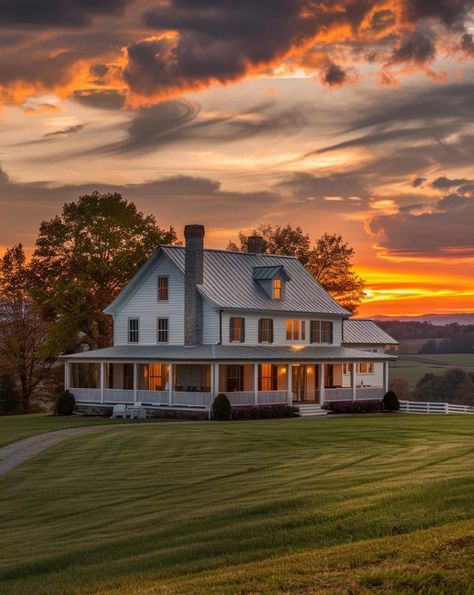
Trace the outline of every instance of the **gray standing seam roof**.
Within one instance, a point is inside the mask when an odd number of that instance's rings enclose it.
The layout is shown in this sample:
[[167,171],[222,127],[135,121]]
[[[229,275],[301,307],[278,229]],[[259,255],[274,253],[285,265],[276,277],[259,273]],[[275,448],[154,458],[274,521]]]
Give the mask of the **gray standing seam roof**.
[[272,280],[279,275],[280,275],[289,282],[290,278],[286,271],[284,267],[280,265],[281,266],[262,266],[254,267],[252,277],[255,280]]
[[360,319],[349,319],[343,321],[343,344],[390,344],[395,345],[399,343],[381,328],[372,320]]
[[[236,310],[269,310],[285,312],[332,314],[348,316],[348,312],[333,299],[315,280],[304,267],[297,258],[287,256],[233,252],[222,250],[204,250],[204,280],[199,289],[202,295],[220,308]],[[253,280],[254,267],[283,267],[290,280],[286,284],[283,299],[273,301]],[[183,273],[185,264],[185,249],[181,247],[162,247],[163,253],[170,258]]]

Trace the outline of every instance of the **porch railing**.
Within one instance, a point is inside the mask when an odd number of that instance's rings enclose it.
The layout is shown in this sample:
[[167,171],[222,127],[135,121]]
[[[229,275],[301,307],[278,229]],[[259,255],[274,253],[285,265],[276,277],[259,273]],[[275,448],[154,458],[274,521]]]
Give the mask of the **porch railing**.
[[123,403],[127,404],[132,402],[133,404],[134,398],[133,390],[119,389],[104,389],[104,403]]
[[[353,393],[352,388],[326,388],[324,391],[324,401],[349,401],[353,399]],[[384,387],[357,387],[355,396],[357,400],[361,400],[382,399],[385,393]]]
[[141,403],[147,404],[158,405],[168,405],[169,399],[169,391],[139,390],[137,392],[137,401]]
[[76,401],[80,402],[89,403],[99,403],[100,401],[101,392],[99,388],[71,388],[70,390],[73,394]]
[[258,405],[266,405],[288,403],[288,395],[287,391],[280,391],[258,391]]
[[209,408],[212,403],[212,398],[211,393],[192,392],[180,391],[174,391],[172,394],[172,405],[176,406],[199,407]]

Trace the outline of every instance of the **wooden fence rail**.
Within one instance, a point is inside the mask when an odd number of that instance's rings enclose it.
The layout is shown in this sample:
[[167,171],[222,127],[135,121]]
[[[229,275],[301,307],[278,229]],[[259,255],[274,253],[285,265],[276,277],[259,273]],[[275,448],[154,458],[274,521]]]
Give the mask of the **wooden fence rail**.
[[456,404],[452,404],[447,402],[424,402],[400,400],[400,412],[405,413],[432,414],[474,414],[474,407]]

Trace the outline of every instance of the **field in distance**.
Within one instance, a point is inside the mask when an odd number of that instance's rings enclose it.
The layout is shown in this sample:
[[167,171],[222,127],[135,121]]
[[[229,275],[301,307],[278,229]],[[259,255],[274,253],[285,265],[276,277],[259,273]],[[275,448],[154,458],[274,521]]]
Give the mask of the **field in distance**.
[[449,368],[460,368],[467,372],[474,372],[474,354],[444,354],[422,355],[411,355],[400,355],[398,361],[390,363],[389,368],[390,379],[399,378],[406,378],[410,383],[414,387],[420,378],[426,374],[431,373],[441,375]]

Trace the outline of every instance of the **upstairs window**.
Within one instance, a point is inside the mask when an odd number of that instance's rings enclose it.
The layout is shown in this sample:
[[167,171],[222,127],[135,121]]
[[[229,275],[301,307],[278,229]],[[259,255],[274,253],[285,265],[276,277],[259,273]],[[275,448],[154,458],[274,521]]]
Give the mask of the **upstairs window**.
[[274,279],[273,280],[273,299],[276,300],[280,300],[282,296],[282,283],[281,279],[277,278],[276,278]]
[[260,319],[259,322],[259,338],[258,336],[259,343],[273,343],[273,319]]
[[242,343],[245,342],[245,318],[239,317],[231,317],[229,320],[229,342],[238,342]]
[[310,343],[333,343],[333,321],[326,321],[312,320],[310,323]]
[[137,318],[132,318],[128,319],[128,342],[131,343],[138,343],[139,341],[139,319]]
[[158,302],[159,301],[168,301],[168,296],[169,280],[168,276],[158,276],[157,285]]
[[286,341],[305,341],[305,320],[291,319],[293,320],[286,320]]
[[168,318],[157,318],[157,343],[168,343],[168,336],[169,322]]

